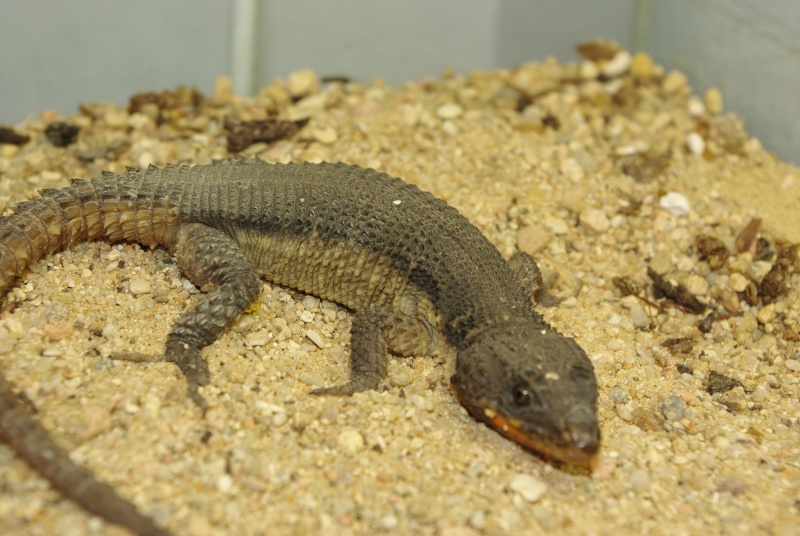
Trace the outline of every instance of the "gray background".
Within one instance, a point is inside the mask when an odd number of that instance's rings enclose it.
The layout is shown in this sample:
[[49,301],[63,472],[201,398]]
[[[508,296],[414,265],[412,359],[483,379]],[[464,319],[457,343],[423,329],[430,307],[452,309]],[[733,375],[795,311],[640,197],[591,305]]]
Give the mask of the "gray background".
[[379,76],[394,84],[440,74],[448,66],[464,73],[472,69],[491,69],[555,55],[561,61],[577,60],[573,45],[597,36],[614,39],[629,50],[648,50],[660,64],[685,71],[698,94],[713,84],[722,89],[727,110],[735,111],[747,120],[748,130],[782,158],[800,164],[800,90],[800,3],[796,0],[267,0],[137,0],[0,0],[0,124],[12,124],[47,107],[70,115],[81,101],[107,100],[125,104],[132,93],[172,88],[179,84],[195,85],[208,94],[218,74],[231,74],[238,92],[250,94],[273,78],[309,66],[322,75],[345,75],[366,81]]

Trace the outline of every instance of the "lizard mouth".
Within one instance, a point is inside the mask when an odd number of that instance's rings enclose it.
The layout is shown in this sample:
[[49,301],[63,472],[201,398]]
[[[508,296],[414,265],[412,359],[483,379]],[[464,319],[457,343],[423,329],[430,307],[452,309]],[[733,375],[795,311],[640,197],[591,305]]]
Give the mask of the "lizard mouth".
[[584,422],[566,423],[561,433],[551,439],[532,434],[523,429],[523,425],[515,419],[489,408],[476,408],[472,406],[465,406],[473,415],[507,438],[536,453],[550,459],[568,464],[587,468],[591,471],[595,467],[600,444],[600,434],[596,422]]

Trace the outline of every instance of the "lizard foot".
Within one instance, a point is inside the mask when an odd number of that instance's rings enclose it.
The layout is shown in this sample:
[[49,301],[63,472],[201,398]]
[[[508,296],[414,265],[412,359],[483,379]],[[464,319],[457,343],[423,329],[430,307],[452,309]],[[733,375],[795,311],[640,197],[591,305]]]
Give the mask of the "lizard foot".
[[175,363],[183,372],[188,382],[187,389],[187,393],[190,399],[201,409],[204,414],[208,407],[208,403],[199,390],[200,387],[209,383],[210,379],[210,375],[206,363],[198,357],[194,359],[183,356],[180,358],[173,358],[169,356],[161,354],[154,355],[136,352],[119,352],[111,354],[110,358],[135,363],[147,363],[170,362]]

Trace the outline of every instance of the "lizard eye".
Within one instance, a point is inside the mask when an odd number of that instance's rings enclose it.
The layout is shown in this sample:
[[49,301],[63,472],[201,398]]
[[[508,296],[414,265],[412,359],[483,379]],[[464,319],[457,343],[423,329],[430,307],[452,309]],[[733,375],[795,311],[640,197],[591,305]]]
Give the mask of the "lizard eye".
[[522,405],[526,403],[529,399],[531,394],[527,386],[523,385],[519,385],[514,387],[511,393],[514,401],[517,405]]

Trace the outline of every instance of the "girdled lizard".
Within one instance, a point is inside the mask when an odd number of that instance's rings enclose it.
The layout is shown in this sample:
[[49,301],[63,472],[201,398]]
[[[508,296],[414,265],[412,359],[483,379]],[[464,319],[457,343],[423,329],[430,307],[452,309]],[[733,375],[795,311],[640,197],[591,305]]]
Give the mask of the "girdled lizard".
[[[200,356],[200,350],[214,341],[260,294],[261,278],[342,304],[353,311],[350,381],[314,391],[320,394],[348,394],[377,388],[386,374],[388,356],[430,355],[440,334],[458,353],[452,384],[458,397],[473,416],[520,444],[552,459],[590,467],[599,448],[600,436],[596,413],[597,385],[591,361],[573,340],[558,333],[532,309],[542,280],[533,258],[519,251],[507,263],[493,245],[471,223],[443,201],[407,183],[374,170],[343,164],[271,164],[241,157],[203,166],[130,169],[123,174],[106,173],[89,181],[76,179],[68,188],[43,190],[39,199],[19,203],[14,214],[0,218],[0,298],[39,258],[86,240],[127,241],[168,248],[183,273],[199,287],[212,289],[191,309],[178,319],[166,340],[165,359],[175,363],[186,377],[189,394],[202,408],[206,405],[198,387],[209,383],[208,365]],[[90,511],[141,534],[167,534],[88,471],[74,464],[33,417],[32,412],[0,375],[0,437],[60,491]]]

